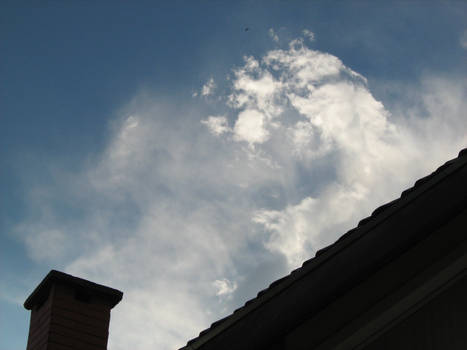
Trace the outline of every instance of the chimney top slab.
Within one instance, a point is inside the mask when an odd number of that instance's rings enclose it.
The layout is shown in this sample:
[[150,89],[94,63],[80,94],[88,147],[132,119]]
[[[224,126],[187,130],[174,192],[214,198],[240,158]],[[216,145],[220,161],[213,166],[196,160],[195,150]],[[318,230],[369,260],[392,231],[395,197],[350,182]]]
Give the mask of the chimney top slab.
[[32,310],[36,304],[41,304],[48,297],[50,290],[54,284],[66,285],[84,291],[88,294],[98,296],[108,301],[110,308],[112,308],[121,301],[123,294],[121,291],[102,285],[80,278],[55,270],[51,270],[47,275],[34,290],[26,300],[24,303],[24,307],[28,310]]

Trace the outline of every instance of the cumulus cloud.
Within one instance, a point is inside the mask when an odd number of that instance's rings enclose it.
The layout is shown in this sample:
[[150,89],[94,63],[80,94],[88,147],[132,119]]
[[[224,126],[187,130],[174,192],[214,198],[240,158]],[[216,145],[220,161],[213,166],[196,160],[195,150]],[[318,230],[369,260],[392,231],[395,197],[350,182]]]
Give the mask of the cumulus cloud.
[[[251,219],[270,234],[264,241],[265,247],[286,257],[290,268],[296,267],[317,248],[330,243],[336,238],[335,234],[367,214],[372,208],[397,195],[403,187],[411,185],[408,181],[425,172],[446,158],[447,149],[453,149],[452,155],[466,143],[466,137],[454,125],[466,130],[460,106],[465,95],[465,86],[455,85],[427,77],[420,87],[425,90],[420,94],[423,110],[413,111],[415,115],[397,119],[371,94],[365,78],[345,65],[337,57],[307,48],[301,39],[293,40],[288,49],[268,51],[261,60],[250,57],[245,58],[245,66],[235,69],[230,104],[238,111],[234,129],[234,141],[246,141],[267,159],[273,160],[277,170],[288,176],[286,188],[306,188],[302,193],[292,195],[281,210],[265,208],[257,209]],[[329,162],[326,169],[332,176],[324,180],[317,175],[314,186],[312,180],[290,170],[303,168],[310,175],[318,171],[326,158]],[[437,162],[424,160],[422,166],[411,166],[429,149],[436,154]]]
[[[294,40],[287,49],[267,51],[262,57],[246,57],[243,66],[233,68],[230,90],[224,97],[226,108],[214,114],[175,102],[161,102],[156,96],[133,99],[114,122],[105,148],[77,171],[55,174],[57,181],[31,191],[34,213],[16,228],[35,260],[48,259],[68,272],[124,290],[124,299],[112,312],[109,349],[130,349],[137,342],[139,349],[174,349],[256,293],[261,288],[313,255],[316,250],[333,241],[379,205],[396,197],[417,178],[428,173],[467,144],[466,101],[466,83],[433,76],[425,77],[416,87],[419,92],[411,108],[403,105],[390,111],[372,95],[365,78],[348,67],[336,56],[307,48],[301,40]],[[51,256],[42,256],[41,249],[49,244],[55,247]]]
[[265,116],[260,112],[256,110],[243,110],[238,116],[234,129],[235,138],[241,141],[245,141],[252,145],[256,143],[261,143],[265,142],[268,138],[269,134],[265,127]]

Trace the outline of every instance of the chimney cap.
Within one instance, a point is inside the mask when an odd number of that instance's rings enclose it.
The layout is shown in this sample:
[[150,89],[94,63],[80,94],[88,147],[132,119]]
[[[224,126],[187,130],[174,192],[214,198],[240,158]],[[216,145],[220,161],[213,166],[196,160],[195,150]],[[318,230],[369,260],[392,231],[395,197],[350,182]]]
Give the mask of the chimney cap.
[[28,310],[32,310],[35,305],[40,303],[48,297],[51,288],[55,283],[63,284],[77,288],[83,289],[88,293],[100,296],[108,300],[111,308],[112,308],[121,301],[123,294],[121,291],[102,285],[80,278],[55,270],[51,270],[47,275],[34,290],[26,300],[24,303],[24,307]]

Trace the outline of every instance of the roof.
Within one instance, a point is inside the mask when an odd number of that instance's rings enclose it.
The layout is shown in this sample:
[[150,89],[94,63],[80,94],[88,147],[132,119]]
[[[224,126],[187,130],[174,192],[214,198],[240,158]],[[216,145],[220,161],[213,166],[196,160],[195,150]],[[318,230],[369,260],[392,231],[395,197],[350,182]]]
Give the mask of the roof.
[[[209,349],[219,348],[221,337],[232,337],[238,344],[238,348],[259,348],[259,343],[254,342],[262,336],[270,337],[286,329],[292,329],[356,285],[386,264],[399,256],[425,238],[436,229],[467,208],[467,148],[459,152],[458,157],[447,162],[431,174],[416,181],[414,186],[404,191],[399,198],[379,207],[368,217],[361,220],[357,226],[341,236],[336,242],[316,252],[315,257],[305,261],[301,267],[293,271],[288,275],[271,283],[269,287],[259,292],[256,297],[248,301],[230,315],[214,323],[180,350]],[[246,331],[255,336],[247,339],[244,335]]]
[[123,294],[121,291],[80,278],[55,270],[51,270],[30,295],[24,303],[24,307],[28,310],[30,310],[37,304],[39,304],[47,298],[50,292],[51,287],[55,284],[67,285],[84,290],[88,293],[93,295],[97,295],[106,299],[110,303],[110,307],[112,308],[121,301]]

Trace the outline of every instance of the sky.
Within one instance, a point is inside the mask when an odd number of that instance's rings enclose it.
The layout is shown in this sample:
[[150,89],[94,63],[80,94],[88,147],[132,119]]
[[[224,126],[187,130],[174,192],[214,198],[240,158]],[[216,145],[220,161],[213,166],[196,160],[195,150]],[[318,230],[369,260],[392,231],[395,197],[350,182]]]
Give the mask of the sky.
[[467,3],[463,1],[198,1],[132,1],[48,0],[2,1],[0,9],[0,281],[0,350],[25,349],[30,315],[21,304],[52,268],[124,291],[123,300],[112,311],[108,349],[178,349],[217,319],[229,314],[276,279],[281,278],[351,228],[378,206],[397,198],[401,192],[467,147]]

